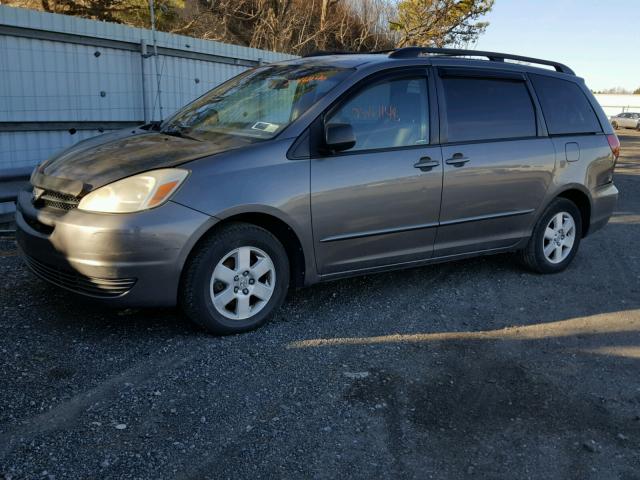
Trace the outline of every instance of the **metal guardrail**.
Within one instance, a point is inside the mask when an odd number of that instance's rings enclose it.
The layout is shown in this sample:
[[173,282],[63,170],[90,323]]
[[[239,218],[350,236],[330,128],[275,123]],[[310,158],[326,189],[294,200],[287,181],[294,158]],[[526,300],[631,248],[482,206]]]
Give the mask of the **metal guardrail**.
[[17,168],[0,170],[0,203],[11,202],[15,202],[19,191],[29,188],[29,180],[33,167],[23,167]]
[[[108,48],[140,52],[141,44],[135,41],[117,40],[94,36],[82,35],[74,33],[65,33],[54,31],[10,25],[0,24],[0,35],[19,37],[34,39],[77,44],[99,48]],[[251,67],[257,66],[263,63],[263,59],[252,60],[230,56],[165,47],[157,47],[157,54],[160,55],[219,63]],[[185,48],[189,48],[188,44]]]
[[615,108],[620,109],[621,113],[624,113],[628,111],[640,111],[640,106],[626,105],[605,105],[601,104],[602,109],[607,108]]

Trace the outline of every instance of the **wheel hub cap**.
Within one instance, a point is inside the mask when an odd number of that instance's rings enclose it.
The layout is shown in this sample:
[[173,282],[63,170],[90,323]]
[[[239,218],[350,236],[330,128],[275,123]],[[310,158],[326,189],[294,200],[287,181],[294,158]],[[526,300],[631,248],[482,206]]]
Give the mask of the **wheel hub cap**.
[[210,294],[213,305],[218,312],[227,318],[237,320],[243,320],[253,316],[263,309],[270,299],[274,290],[276,277],[274,264],[268,254],[261,249],[246,246],[234,249],[222,258],[215,267],[210,283]]
[[560,212],[552,217],[547,225],[543,239],[543,251],[546,259],[550,262],[555,264],[561,262],[567,258],[571,252],[574,244],[576,231],[575,222],[571,214],[564,212]]

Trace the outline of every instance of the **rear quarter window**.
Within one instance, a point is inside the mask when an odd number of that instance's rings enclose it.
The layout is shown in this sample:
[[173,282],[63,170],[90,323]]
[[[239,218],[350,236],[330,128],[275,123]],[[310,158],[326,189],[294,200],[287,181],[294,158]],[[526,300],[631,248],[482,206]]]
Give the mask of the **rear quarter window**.
[[529,74],[531,80],[541,105],[548,130],[550,135],[585,134],[602,132],[602,128],[588,99],[580,87],[574,82],[536,74]]

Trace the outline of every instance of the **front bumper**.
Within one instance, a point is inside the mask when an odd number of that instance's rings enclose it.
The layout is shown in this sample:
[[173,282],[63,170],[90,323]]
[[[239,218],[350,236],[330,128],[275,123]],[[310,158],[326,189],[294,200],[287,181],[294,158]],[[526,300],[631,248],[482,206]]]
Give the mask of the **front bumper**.
[[56,212],[50,209],[34,209],[30,193],[25,191],[19,194],[16,214],[17,242],[27,264],[37,275],[63,288],[119,306],[170,306],[176,304],[181,271],[188,255],[198,239],[218,220],[172,201],[152,210],[130,214],[99,214],[77,210]]

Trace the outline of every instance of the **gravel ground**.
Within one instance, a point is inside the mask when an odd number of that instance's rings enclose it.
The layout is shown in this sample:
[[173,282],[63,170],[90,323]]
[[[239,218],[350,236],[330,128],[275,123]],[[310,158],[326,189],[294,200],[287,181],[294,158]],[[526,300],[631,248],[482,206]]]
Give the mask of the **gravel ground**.
[[521,271],[510,254],[329,283],[296,292],[270,324],[255,333],[216,339],[193,327],[175,310],[112,311],[49,286],[28,273],[17,256],[12,238],[0,239],[0,386],[0,478],[182,478],[479,478],[640,479],[640,248],[640,134],[622,131],[623,153],[615,180],[621,193],[617,212],[608,227],[587,238],[570,269],[555,276],[538,276]]

